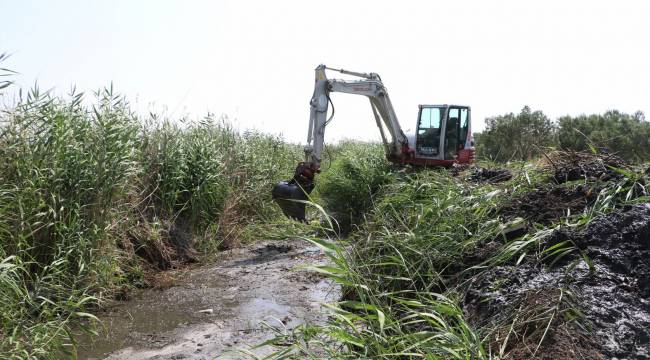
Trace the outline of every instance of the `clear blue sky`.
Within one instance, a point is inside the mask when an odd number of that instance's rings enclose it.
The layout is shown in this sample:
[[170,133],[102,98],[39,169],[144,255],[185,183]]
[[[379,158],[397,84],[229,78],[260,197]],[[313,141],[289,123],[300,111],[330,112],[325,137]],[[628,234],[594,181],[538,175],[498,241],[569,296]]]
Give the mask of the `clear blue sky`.
[[[166,109],[174,117],[186,114],[197,118],[209,111],[230,116],[243,129],[252,127],[274,133],[283,133],[291,140],[304,142],[308,117],[308,101],[312,93],[313,68],[320,63],[365,72],[378,72],[386,83],[404,129],[413,128],[418,103],[455,103],[472,105],[475,129],[481,130],[484,117],[517,111],[525,105],[542,110],[554,118],[561,115],[600,112],[615,108],[628,112],[639,110],[650,113],[650,27],[650,2],[644,1],[385,1],[64,1],[20,1],[0,0],[1,27],[0,50],[14,54],[5,65],[21,73],[16,79],[20,87],[30,87],[37,79],[40,87],[66,93],[72,85],[87,92],[114,82],[117,91],[126,94],[139,111]],[[340,138],[379,139],[367,100],[348,95],[335,94],[336,116],[327,133],[330,140]]]

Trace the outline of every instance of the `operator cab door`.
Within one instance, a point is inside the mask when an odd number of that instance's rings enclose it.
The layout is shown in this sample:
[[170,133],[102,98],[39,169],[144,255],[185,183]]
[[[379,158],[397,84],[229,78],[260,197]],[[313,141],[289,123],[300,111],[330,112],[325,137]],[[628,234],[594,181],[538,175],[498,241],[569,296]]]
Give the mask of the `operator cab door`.
[[441,137],[443,124],[443,120],[446,116],[444,107],[430,106],[421,106],[419,112],[416,136],[416,152],[418,156],[438,159],[442,158],[440,153],[441,147]]
[[452,106],[448,106],[444,131],[444,160],[455,160],[458,155],[458,151],[463,149],[465,147],[469,126],[469,108],[462,106]]

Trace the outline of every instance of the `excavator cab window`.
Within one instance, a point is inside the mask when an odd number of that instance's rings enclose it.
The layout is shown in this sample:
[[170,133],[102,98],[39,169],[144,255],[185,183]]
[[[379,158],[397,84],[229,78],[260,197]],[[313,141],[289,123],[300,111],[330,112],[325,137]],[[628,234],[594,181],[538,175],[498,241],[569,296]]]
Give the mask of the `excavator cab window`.
[[445,132],[445,159],[453,159],[457,153],[458,147],[459,121],[460,115],[460,108],[450,108],[448,111],[448,115]]
[[459,150],[464,148],[468,133],[469,127],[469,110],[466,108],[460,108],[460,121],[459,142],[458,146]]
[[417,152],[425,156],[437,156],[439,152],[440,139],[441,123],[443,112],[441,108],[435,107],[421,107],[418,125],[417,138],[416,142],[417,146]]
[[444,145],[445,153],[445,159],[452,160],[457,156],[459,150],[464,148],[469,126],[469,109],[461,107],[449,107],[445,132],[445,147]]

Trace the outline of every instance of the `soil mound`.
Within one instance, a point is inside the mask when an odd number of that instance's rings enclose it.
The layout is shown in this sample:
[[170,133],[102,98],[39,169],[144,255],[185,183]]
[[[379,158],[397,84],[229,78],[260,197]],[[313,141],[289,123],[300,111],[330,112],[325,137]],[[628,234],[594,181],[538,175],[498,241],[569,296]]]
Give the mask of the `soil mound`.
[[[500,266],[487,271],[473,283],[465,298],[465,309],[471,319],[478,324],[490,323],[496,329],[505,329],[494,336],[506,335],[511,325],[511,314],[517,314],[512,326],[517,335],[530,338],[535,348],[550,320],[549,330],[538,352],[529,352],[527,357],[548,355],[564,342],[566,346],[564,352],[573,353],[575,358],[609,358],[642,359],[650,358],[650,259],[650,203],[628,207],[594,219],[591,223],[581,230],[565,228],[558,230],[545,240],[545,247],[564,243],[567,249],[573,249],[570,256],[565,256],[549,270],[539,262],[529,261],[520,266]],[[525,349],[506,348],[513,357]],[[582,253],[592,262],[592,269],[581,258]],[[561,331],[569,327],[570,331]]]
[[574,188],[570,188],[559,186],[536,189],[513,199],[502,207],[498,212],[508,218],[521,217],[536,223],[549,224],[565,216],[568,210],[573,214],[582,212],[588,206],[592,205],[597,197],[598,191],[592,187],[584,185],[580,185]]
[[505,181],[510,180],[513,176],[509,169],[501,168],[491,168],[475,167],[472,171],[472,173],[469,179],[474,182],[481,183],[496,183]]
[[554,171],[553,180],[558,184],[570,181],[585,179],[590,181],[597,180],[608,181],[624,176],[611,168],[625,168],[626,164],[621,158],[613,154],[596,154],[584,152],[568,152],[558,151],[546,156],[548,163],[548,167]]

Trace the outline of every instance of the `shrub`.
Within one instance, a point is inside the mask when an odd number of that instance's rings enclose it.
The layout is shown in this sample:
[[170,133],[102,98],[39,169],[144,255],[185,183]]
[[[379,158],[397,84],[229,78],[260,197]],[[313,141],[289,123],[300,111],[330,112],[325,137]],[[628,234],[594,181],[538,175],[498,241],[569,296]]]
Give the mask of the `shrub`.
[[554,125],[549,118],[540,111],[533,111],[526,105],[517,116],[512,113],[485,119],[486,129],[481,133],[475,134],[477,150],[477,155],[484,159],[488,159],[501,162],[511,160],[528,160],[538,156],[544,148],[553,145],[555,141]]
[[628,160],[645,161],[650,160],[650,122],[645,121],[644,113],[638,112],[632,115],[613,110],[603,114],[583,115],[575,117],[567,116],[558,119],[558,143],[561,148],[580,151],[590,151],[590,146],[604,148],[608,151],[616,153],[623,158]]

